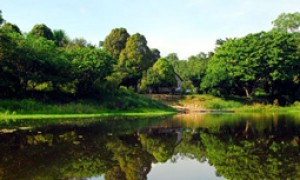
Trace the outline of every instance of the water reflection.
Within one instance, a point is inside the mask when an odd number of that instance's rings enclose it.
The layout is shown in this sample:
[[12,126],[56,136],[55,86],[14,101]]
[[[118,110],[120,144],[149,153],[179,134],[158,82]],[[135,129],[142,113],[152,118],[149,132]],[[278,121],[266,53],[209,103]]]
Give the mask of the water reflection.
[[[80,120],[67,122],[47,121],[40,123],[36,121],[10,121],[0,124],[1,131],[0,138],[0,179],[82,179],[94,177],[101,177],[105,179],[145,179],[149,178],[158,179],[163,179],[163,172],[157,175],[157,170],[152,172],[152,168],[163,169],[163,165],[177,164],[179,168],[194,167],[196,161],[199,166],[199,171],[185,173],[185,178],[190,179],[197,177],[194,173],[204,172],[201,177],[208,177],[206,173],[212,173],[206,169],[212,168],[215,173],[214,178],[221,177],[229,179],[300,179],[300,151],[299,147],[300,119],[294,115],[230,114],[192,114],[190,115],[177,115],[170,118],[148,118],[88,120]],[[171,170],[175,176],[178,172],[176,168]],[[188,163],[181,163],[186,159]]]

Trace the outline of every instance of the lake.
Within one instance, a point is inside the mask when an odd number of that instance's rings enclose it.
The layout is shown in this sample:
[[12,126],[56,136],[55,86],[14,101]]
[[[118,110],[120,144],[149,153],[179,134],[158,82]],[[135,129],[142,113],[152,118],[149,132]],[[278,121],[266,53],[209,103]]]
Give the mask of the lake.
[[180,114],[175,116],[147,118],[116,118],[68,120],[8,120],[0,122],[0,179],[6,180],[37,179],[88,179],[92,180],[99,179],[113,180],[132,179],[186,179],[190,180],[197,179],[300,179],[300,173],[300,115],[293,114]]

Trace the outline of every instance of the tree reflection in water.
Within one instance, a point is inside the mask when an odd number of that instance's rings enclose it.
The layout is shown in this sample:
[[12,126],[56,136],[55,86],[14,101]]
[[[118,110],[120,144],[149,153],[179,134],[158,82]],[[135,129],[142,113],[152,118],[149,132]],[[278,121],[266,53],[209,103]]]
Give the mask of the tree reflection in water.
[[147,179],[147,175],[151,170],[152,164],[159,163],[164,163],[170,160],[174,163],[180,158],[184,157],[197,160],[201,163],[206,162],[215,167],[216,175],[231,179],[300,179],[300,152],[299,145],[300,123],[295,116],[283,115],[254,115],[180,115],[172,118],[162,119],[108,120],[78,125],[53,125],[45,127],[39,126],[30,130],[16,131],[12,133],[1,133],[0,138],[0,179],[78,179],[101,176],[107,179]]

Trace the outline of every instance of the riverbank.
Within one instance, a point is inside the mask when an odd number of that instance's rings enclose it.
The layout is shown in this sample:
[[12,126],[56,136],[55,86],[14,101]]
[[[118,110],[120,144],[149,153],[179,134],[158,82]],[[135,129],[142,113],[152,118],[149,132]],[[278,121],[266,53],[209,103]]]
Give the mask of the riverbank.
[[45,102],[39,101],[35,99],[25,99],[19,100],[5,99],[0,100],[0,119],[34,119],[57,118],[91,118],[113,116],[153,116],[173,114],[177,112],[175,109],[161,102],[140,96],[140,95],[132,93],[128,93],[121,96],[112,96],[104,98],[100,100],[79,100],[66,103],[49,102]]
[[155,94],[150,95],[143,95],[146,97],[164,102],[178,111],[184,113],[211,113],[218,112],[222,113],[245,112],[277,112],[300,112],[300,102],[295,102],[294,104],[287,106],[280,106],[261,102],[245,98],[228,98],[228,99],[216,97],[209,95],[171,95]]
[[140,112],[134,113],[133,111],[132,113],[128,112],[118,112],[112,113],[114,112],[109,113],[89,114],[33,114],[29,115],[23,114],[1,114],[0,116],[0,120],[11,119],[78,119],[91,118],[110,117],[120,116],[125,117],[143,117],[160,116],[171,115],[177,113],[175,112],[160,111],[156,112],[150,112],[146,113]]

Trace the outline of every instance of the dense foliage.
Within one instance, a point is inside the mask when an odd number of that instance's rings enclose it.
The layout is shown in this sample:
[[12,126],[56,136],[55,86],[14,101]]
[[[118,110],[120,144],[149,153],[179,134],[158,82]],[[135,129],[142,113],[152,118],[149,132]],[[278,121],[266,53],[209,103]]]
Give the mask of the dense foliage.
[[122,50],[125,48],[127,40],[129,37],[130,36],[125,28],[115,28],[117,29],[113,29],[110,34],[106,37],[103,46],[103,48],[113,56],[113,57],[118,58],[119,58],[120,55]]
[[[65,33],[61,30],[54,31],[55,37],[49,28],[45,25],[36,25],[28,35],[22,35],[18,27],[9,23],[5,23],[0,30],[0,75],[1,82],[0,85],[1,89],[0,96],[5,98],[18,97],[35,97],[42,93],[45,94],[53,94],[59,98],[65,99],[64,94],[68,94],[73,97],[102,97],[106,83],[106,77],[113,73],[113,65],[118,62],[103,50],[85,46],[86,44],[72,41],[67,45],[68,42]],[[67,48],[59,48],[65,46]]]
[[156,59],[152,59],[152,53],[148,46],[147,47],[147,42],[146,38],[142,35],[138,33],[129,37],[126,43],[125,47],[121,52],[119,60],[119,70],[124,73],[124,78],[123,85],[130,86],[130,85],[135,86],[137,85],[142,76],[142,72],[147,70],[148,68],[152,66]]
[[21,31],[17,25],[9,23],[8,21],[7,23],[5,23],[2,27],[3,30],[8,31],[16,32],[17,33],[22,34]]
[[52,30],[44,24],[39,24],[35,25],[32,29],[30,33],[31,34],[37,37],[43,37],[49,40],[54,40],[54,38]]
[[0,9],[0,26],[4,21],[4,20],[2,16],[2,11]]
[[183,87],[185,89],[192,89],[196,87],[197,88],[199,87],[205,74],[207,67],[208,62],[211,57],[211,54],[206,54],[202,52],[198,54],[191,56],[186,60],[179,60],[176,53],[172,53],[165,57],[168,61],[170,61],[173,66],[176,73],[184,80]]
[[285,32],[299,32],[300,22],[300,13],[298,12],[294,12],[296,13],[283,13],[279,15],[277,19],[272,22],[274,25],[274,29],[277,30]]
[[289,89],[299,89],[298,82],[300,64],[300,60],[298,50],[298,39],[299,35],[296,33],[284,33],[276,31],[272,31],[268,32],[263,32],[255,34],[250,34],[243,38],[228,40],[222,46],[218,48],[213,58],[209,63],[207,71],[201,87],[205,91],[220,95],[226,95],[235,94],[249,97],[259,91],[277,98],[281,98],[285,95],[291,98],[296,98],[297,94],[296,91],[289,91]]
[[274,27],[271,31],[249,34],[240,38],[228,38],[216,40],[215,52],[203,53],[191,56],[186,60],[180,60],[175,52],[160,60],[160,50],[148,48],[146,37],[139,33],[130,35],[125,28],[114,28],[104,41],[100,41],[100,48],[81,38],[70,39],[62,29],[52,30],[44,24],[36,24],[29,33],[22,33],[18,26],[4,21],[0,11],[0,97],[4,98],[21,97],[44,97],[52,94],[50,99],[54,97],[83,98],[100,98],[108,94],[116,93],[121,85],[137,90],[150,88],[155,89],[159,87],[176,87],[175,73],[182,78],[181,89],[201,93],[208,93],[220,96],[229,96],[236,95],[240,96],[264,98],[271,102],[275,100],[281,104],[287,104],[300,99],[300,86],[299,82],[300,74],[300,52],[299,13],[282,13],[277,19],[273,21]]
[[175,87],[177,82],[175,78],[175,73],[173,67],[170,62],[165,59],[158,59],[153,66],[148,69],[146,73],[144,73],[141,83],[141,89],[143,90],[147,90],[145,89],[150,88],[157,91],[157,88],[160,87]]

